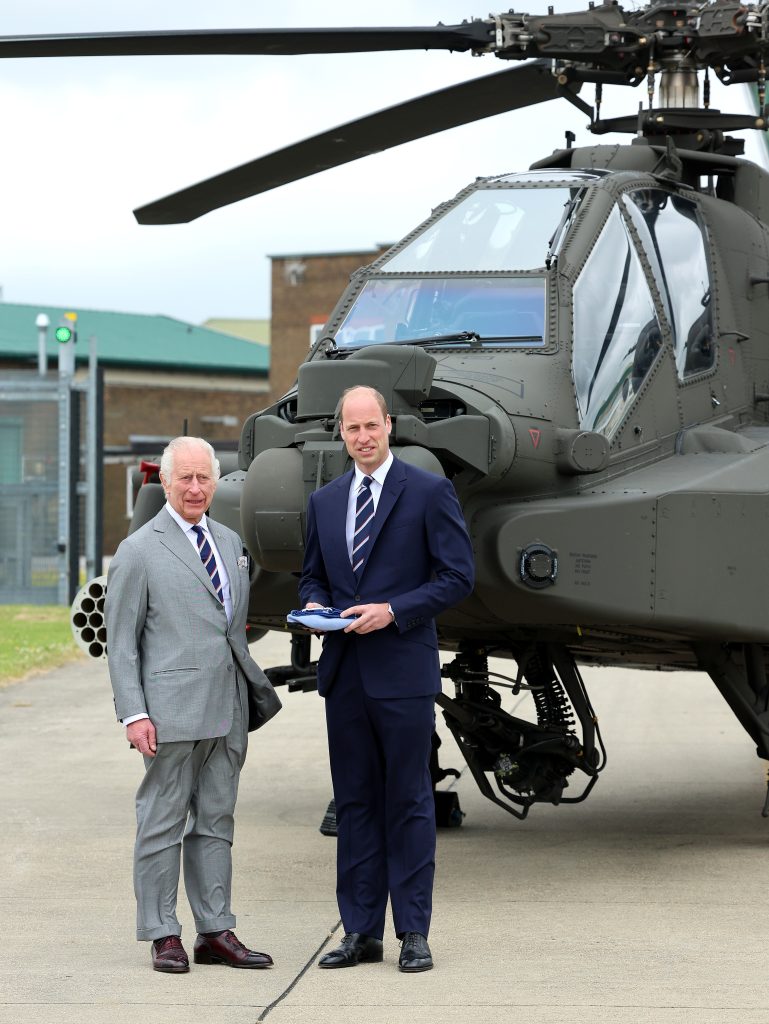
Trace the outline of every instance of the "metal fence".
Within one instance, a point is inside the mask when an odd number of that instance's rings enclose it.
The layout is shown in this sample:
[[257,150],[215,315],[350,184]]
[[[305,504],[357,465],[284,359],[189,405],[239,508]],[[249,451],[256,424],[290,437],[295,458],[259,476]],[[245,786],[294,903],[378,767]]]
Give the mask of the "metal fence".
[[30,374],[5,372],[0,382],[0,603],[56,603],[59,599],[61,563],[59,544],[59,457],[60,384],[56,379],[49,380]]

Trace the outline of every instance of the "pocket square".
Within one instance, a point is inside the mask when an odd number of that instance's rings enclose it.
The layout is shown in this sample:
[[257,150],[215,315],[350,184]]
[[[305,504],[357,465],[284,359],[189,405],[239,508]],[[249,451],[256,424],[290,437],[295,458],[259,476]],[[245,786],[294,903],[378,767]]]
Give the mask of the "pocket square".
[[301,609],[294,609],[287,616],[287,622],[302,625],[309,629],[323,631],[338,630],[346,628],[358,616],[350,616],[342,618],[340,614],[340,609],[328,607],[323,608]]
[[249,560],[247,555],[243,554],[237,558],[237,565],[239,569],[248,569],[248,564]]

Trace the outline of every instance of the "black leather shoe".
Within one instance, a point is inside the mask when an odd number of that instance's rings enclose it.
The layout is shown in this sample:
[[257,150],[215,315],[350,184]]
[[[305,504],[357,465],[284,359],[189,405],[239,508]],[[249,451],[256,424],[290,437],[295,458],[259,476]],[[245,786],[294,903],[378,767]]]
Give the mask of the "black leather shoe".
[[381,940],[358,933],[347,933],[338,947],[321,957],[317,965],[322,968],[341,968],[354,966],[360,963],[369,962],[383,962],[383,945]]
[[189,960],[179,937],[175,935],[171,935],[153,941],[151,946],[152,964],[154,970],[166,973],[185,973],[189,971]]
[[420,933],[408,932],[403,937],[399,961],[399,969],[404,972],[420,972],[429,970],[433,968],[433,961],[426,937]]
[[233,931],[226,930],[217,936],[198,935],[194,946],[193,957],[196,964],[218,965],[223,964],[236,968],[257,969],[273,967],[273,960],[268,954],[250,950],[239,941]]

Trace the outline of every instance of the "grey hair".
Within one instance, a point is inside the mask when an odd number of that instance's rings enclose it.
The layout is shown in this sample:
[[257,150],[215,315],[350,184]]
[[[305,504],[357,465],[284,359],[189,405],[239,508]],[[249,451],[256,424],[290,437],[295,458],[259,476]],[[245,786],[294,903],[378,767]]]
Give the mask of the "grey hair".
[[220,465],[212,446],[203,438],[183,435],[172,439],[162,453],[160,464],[160,472],[165,480],[170,482],[172,474],[175,454],[180,450],[191,447],[198,447],[204,449],[210,456],[213,479],[217,482],[220,476]]
[[335,419],[342,425],[342,411],[345,400],[352,392],[359,391],[368,392],[377,403],[384,419],[389,415],[385,398],[379,391],[372,387],[364,385],[355,385],[344,390],[337,404],[335,411]]

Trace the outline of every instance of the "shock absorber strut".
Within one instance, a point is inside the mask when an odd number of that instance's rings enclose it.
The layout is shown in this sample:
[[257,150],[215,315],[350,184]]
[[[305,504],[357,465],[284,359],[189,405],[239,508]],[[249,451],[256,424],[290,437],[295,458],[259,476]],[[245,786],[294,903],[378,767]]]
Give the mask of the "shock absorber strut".
[[[520,669],[517,680],[489,670],[486,649],[462,647],[453,662],[443,668],[443,675],[453,680],[457,691],[454,700],[440,694],[436,699],[482,793],[517,817],[523,819],[534,802],[580,802],[588,795],[605,763],[605,754],[599,757],[596,750],[597,723],[582,682],[569,652],[557,645],[530,645],[513,652]],[[535,723],[516,717],[502,709],[500,693],[494,687],[510,688],[515,695],[522,689],[531,690],[537,719]],[[588,775],[588,783],[580,795],[566,798],[563,793],[576,768]],[[578,719],[581,735],[576,732]]]

